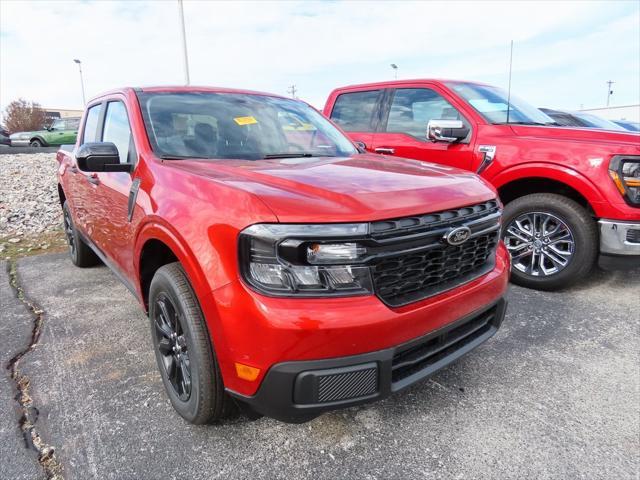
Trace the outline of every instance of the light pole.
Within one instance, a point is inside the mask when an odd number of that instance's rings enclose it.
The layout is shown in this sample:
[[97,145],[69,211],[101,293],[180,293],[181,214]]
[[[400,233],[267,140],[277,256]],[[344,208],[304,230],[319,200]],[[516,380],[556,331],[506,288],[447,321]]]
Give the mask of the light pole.
[[87,105],[86,104],[85,93],[83,78],[81,63],[82,62],[78,59],[74,59],[73,61],[79,66],[80,82],[81,81],[82,94],[83,106]]
[[610,104],[610,97],[613,93],[613,91],[611,88],[613,83],[614,84],[615,82],[610,80],[606,82],[608,86],[607,101],[606,106],[608,107]]
[[390,64],[391,68],[394,70],[395,76],[396,81],[397,79],[398,66],[394,63]]
[[183,5],[183,0],[178,0],[179,9],[181,26],[182,41],[183,51],[183,60],[185,76],[185,84],[188,85],[190,84],[189,68],[187,50],[186,35],[184,18]]

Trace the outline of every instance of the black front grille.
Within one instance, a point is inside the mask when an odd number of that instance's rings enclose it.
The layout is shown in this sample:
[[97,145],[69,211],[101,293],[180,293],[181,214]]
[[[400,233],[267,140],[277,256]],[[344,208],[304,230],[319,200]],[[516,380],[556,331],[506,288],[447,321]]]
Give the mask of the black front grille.
[[[372,223],[372,236],[385,245],[385,254],[379,256],[372,265],[372,275],[376,293],[384,302],[391,306],[401,306],[436,294],[472,280],[492,269],[494,265],[495,249],[499,240],[500,210],[496,200],[454,210],[400,219]],[[471,232],[471,238],[459,246],[451,245],[444,240],[445,234],[453,228],[467,226]]]
[[495,306],[490,309],[453,328],[431,337],[420,343],[411,345],[395,353],[392,362],[392,383],[399,382],[417,373],[424,375],[439,368],[438,363],[459,351],[480,337],[497,328],[495,322],[500,320],[496,317],[497,309]]
[[631,229],[627,231],[626,236],[626,241],[632,243],[640,243],[640,229]]

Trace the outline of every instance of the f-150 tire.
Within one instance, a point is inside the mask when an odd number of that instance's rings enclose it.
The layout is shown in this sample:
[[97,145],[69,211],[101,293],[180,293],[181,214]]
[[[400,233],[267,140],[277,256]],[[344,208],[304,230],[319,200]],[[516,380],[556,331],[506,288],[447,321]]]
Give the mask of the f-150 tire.
[[72,262],[75,266],[83,268],[93,266],[99,263],[100,260],[90,247],[86,244],[78,232],[74,225],[70,210],[67,201],[65,201],[63,207],[63,225],[69,248],[69,251]]
[[194,292],[180,264],[176,262],[159,268],[152,279],[149,296],[149,315],[153,345],[157,362],[166,391],[175,410],[187,421],[194,424],[204,424],[218,420],[228,415],[232,411],[233,402],[225,392],[222,378],[204,319]]
[[512,257],[511,281],[519,285],[530,288],[544,290],[554,290],[566,287],[584,278],[594,266],[598,250],[598,236],[596,223],[586,210],[573,200],[558,194],[541,193],[523,196],[506,205],[503,217],[503,239]]

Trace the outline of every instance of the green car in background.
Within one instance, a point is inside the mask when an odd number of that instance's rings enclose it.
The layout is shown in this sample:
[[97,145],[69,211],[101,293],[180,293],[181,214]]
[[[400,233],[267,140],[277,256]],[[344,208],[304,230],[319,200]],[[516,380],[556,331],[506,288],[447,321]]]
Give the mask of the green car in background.
[[48,129],[38,131],[24,132],[16,132],[10,136],[11,146],[29,146],[33,147],[54,146],[66,144],[75,144],[77,136],[80,118],[68,118],[56,119]]

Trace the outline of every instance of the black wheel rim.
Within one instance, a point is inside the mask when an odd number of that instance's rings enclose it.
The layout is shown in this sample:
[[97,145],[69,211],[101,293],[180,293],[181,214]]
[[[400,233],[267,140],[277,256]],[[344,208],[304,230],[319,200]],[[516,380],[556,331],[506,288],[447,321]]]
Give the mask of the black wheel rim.
[[75,259],[75,253],[76,249],[74,233],[69,211],[66,208],[63,215],[64,229],[71,254]]
[[189,354],[180,315],[171,299],[166,294],[162,293],[155,300],[154,319],[154,331],[157,348],[165,374],[175,393],[182,402],[189,399],[191,392],[191,372]]

